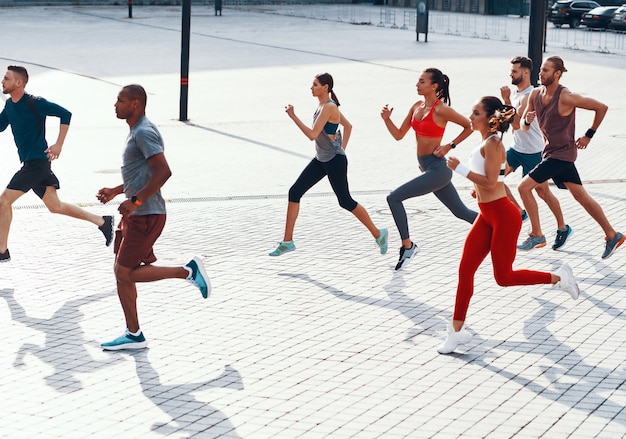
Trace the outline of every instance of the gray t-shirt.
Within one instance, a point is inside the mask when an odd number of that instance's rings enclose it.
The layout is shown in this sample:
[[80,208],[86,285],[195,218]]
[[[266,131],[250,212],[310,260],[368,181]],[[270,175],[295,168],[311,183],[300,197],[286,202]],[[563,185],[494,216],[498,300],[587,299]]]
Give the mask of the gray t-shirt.
[[[152,176],[152,171],[148,162],[149,158],[164,151],[164,144],[160,133],[155,125],[144,116],[130,130],[123,156],[123,164],[121,170],[125,195],[129,199],[145,186]],[[142,201],[142,205],[135,210],[134,215],[166,214],[165,202],[159,191]]]

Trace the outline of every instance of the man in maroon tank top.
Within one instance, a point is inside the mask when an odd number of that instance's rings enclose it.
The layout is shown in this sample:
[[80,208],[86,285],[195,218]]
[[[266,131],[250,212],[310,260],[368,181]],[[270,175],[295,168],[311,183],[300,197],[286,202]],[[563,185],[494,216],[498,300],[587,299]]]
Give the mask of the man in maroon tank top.
[[[543,159],[522,181],[519,187],[519,192],[528,215],[538,216],[538,207],[531,190],[551,178],[560,189],[567,189],[605,232],[605,249],[602,255],[603,260],[609,257],[625,242],[626,238],[623,234],[616,231],[609,222],[601,207],[587,192],[583,186],[579,175],[574,163],[577,157],[577,149],[585,149],[601,123],[608,109],[606,105],[594,99],[579,95],[559,84],[562,74],[567,71],[561,58],[555,55],[546,59],[541,67],[539,78],[541,86],[532,91],[520,125],[522,130],[527,130],[536,117],[545,139]],[[575,140],[575,114],[577,107],[595,112],[592,124],[583,136]],[[565,231],[559,229],[553,249],[560,249],[572,233],[572,229],[568,225]]]

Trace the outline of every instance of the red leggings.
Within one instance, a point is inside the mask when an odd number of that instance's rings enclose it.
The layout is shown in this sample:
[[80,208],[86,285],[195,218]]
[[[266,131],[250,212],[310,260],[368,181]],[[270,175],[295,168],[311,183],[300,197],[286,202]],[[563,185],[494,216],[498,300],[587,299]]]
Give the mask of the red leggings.
[[459,278],[453,320],[465,321],[467,312],[474,288],[474,279],[475,273],[490,251],[493,266],[495,279],[498,285],[505,286],[545,284],[551,284],[551,274],[547,272],[541,272],[529,270],[513,270],[512,266],[516,255],[516,246],[522,223],[520,213],[506,196],[497,200],[486,203],[479,203],[480,212],[469,232],[465,242],[459,268]]

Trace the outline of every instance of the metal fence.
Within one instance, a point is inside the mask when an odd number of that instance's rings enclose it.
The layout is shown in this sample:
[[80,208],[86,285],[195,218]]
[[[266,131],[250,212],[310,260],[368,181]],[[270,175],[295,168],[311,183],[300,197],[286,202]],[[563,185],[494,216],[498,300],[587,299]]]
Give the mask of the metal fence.
[[[416,20],[416,10],[411,8],[393,7],[384,7],[361,4],[354,4],[349,0],[341,2],[333,1],[318,1],[306,4],[299,0],[285,1],[257,0],[229,0],[224,2],[224,6],[245,10],[251,10],[313,19],[328,20],[357,24],[365,24],[411,32],[415,32]],[[484,15],[430,10],[429,16],[429,33],[452,35],[461,37],[486,39],[527,44],[529,31],[529,17]],[[626,56],[626,34],[621,32],[589,30],[583,27],[577,29],[557,28],[548,22],[546,33],[546,45],[572,50],[592,51]]]

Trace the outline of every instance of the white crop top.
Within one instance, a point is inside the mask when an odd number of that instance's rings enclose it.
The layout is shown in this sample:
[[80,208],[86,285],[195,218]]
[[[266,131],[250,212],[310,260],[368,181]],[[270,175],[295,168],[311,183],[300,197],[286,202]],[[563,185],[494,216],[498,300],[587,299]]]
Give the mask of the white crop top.
[[[486,176],[485,169],[485,160],[481,153],[481,146],[477,146],[471,153],[469,157],[469,161],[468,166],[471,171],[480,175]],[[506,165],[504,161],[501,166],[497,181],[502,182],[504,181]],[[483,144],[489,139],[494,136],[498,135],[494,133],[485,140]]]

